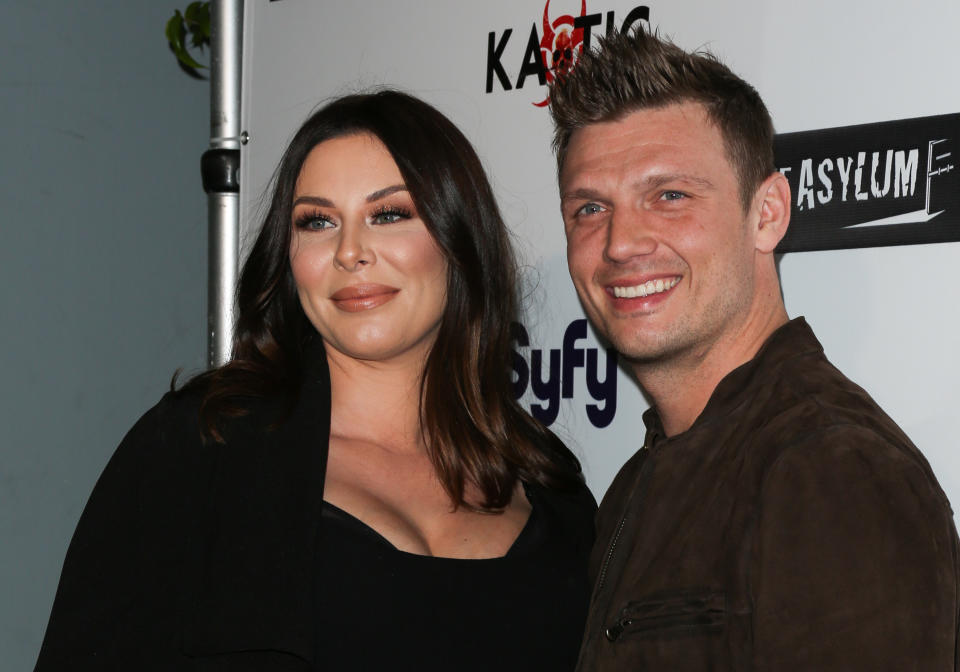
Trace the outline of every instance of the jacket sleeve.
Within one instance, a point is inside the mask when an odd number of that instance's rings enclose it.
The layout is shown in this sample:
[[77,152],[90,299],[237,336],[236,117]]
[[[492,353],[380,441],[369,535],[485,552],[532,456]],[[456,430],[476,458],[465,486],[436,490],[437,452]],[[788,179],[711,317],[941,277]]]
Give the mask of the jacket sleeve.
[[957,536],[949,506],[924,459],[913,446],[898,446],[866,429],[854,426],[833,427],[785,450],[772,467],[763,486],[751,567],[755,670],[919,671],[954,670],[957,627]]
[[128,433],[102,473],[84,509],[68,549],[47,629],[35,669],[41,672],[49,670],[106,669],[111,668],[112,646],[123,627],[125,616],[136,602],[144,580],[141,565],[141,509],[140,492],[142,455],[156,448],[160,442],[156,407],[144,416]]

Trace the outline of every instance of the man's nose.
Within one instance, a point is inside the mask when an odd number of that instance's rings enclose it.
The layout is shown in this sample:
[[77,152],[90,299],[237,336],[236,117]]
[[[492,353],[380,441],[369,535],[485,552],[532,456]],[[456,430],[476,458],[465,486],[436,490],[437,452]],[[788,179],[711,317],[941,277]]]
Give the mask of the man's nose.
[[626,208],[615,208],[608,221],[607,230],[607,238],[604,252],[607,259],[615,263],[624,263],[635,257],[652,254],[657,248],[657,242],[652,225],[651,215],[639,207],[630,207]]

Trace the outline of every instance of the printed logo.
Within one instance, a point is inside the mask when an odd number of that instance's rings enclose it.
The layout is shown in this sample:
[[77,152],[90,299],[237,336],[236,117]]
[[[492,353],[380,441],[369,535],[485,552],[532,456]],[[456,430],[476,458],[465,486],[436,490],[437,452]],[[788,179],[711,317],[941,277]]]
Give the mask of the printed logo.
[[957,141],[960,136],[960,114],[944,115],[777,135],[775,151],[777,165],[790,183],[793,199],[790,227],[777,251],[785,252],[960,241],[960,173],[955,172]]
[[[572,69],[583,50],[590,48],[593,31],[605,23],[605,35],[617,30],[626,31],[639,21],[649,21],[649,7],[638,6],[629,11],[621,24],[617,26],[614,10],[587,14],[586,0],[580,0],[579,15],[563,14],[550,20],[550,0],[546,1],[542,19],[542,36],[538,31],[537,22],[532,23],[526,46],[519,60],[519,68],[515,79],[509,75],[503,61],[516,62],[505,55],[513,32],[513,28],[505,28],[499,35],[493,30],[488,35],[486,79],[486,93],[493,93],[495,77],[502,91],[521,90],[528,77],[535,75],[539,86],[545,86],[559,75],[563,75]],[[549,102],[546,97],[532,105],[543,107]]]
[[[586,404],[586,414],[592,425],[600,429],[609,425],[615,416],[617,399],[617,352],[611,348],[607,348],[604,366],[601,372],[599,349],[578,347],[577,342],[587,338],[587,319],[578,319],[571,322],[563,333],[562,348],[553,348],[547,351],[548,362],[544,361],[545,350],[538,348],[530,348],[530,337],[524,325],[515,322],[512,326],[512,334],[517,347],[513,354],[514,394],[519,400],[529,388],[539,403],[531,403],[529,409],[532,415],[548,427],[558,416],[561,400],[574,398],[576,368],[584,368],[587,391],[594,402]],[[527,357],[518,348],[528,349]]]

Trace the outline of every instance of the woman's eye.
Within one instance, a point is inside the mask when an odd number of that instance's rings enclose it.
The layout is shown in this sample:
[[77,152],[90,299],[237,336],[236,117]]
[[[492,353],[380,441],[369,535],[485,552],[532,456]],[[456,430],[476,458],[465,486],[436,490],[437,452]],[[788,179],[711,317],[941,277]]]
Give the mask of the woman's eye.
[[399,221],[402,217],[399,213],[389,212],[387,213],[380,213],[374,216],[373,221],[378,224],[390,224]]
[[406,210],[398,208],[384,208],[374,213],[371,219],[372,223],[377,224],[392,224],[411,217],[411,213]]
[[296,220],[295,224],[296,228],[311,231],[319,231],[328,229],[334,226],[333,222],[328,217],[312,214],[302,216]]

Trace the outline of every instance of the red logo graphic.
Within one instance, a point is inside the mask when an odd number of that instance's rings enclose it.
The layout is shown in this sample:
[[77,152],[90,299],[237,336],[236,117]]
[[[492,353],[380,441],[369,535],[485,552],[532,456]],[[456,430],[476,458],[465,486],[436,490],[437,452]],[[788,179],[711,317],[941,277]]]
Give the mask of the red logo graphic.
[[[518,73],[514,82],[510,73],[504,67],[503,58],[514,28],[505,28],[498,36],[497,31],[490,31],[487,36],[487,48],[485,90],[488,94],[493,92],[496,82],[503,91],[521,90],[528,78],[535,75],[539,86],[545,86],[568,74],[576,65],[583,52],[591,48],[591,37],[604,23],[604,12],[587,14],[586,0],[580,0],[580,13],[576,16],[565,14],[551,21],[550,16],[550,0],[544,6],[541,33],[536,22],[530,25],[529,37],[523,50]],[[620,32],[626,32],[639,21],[649,21],[649,7],[640,4],[629,11],[619,28]],[[610,36],[617,28],[613,9],[605,12],[605,34]],[[547,106],[549,97],[533,105],[539,107]]]
[[[540,43],[541,56],[546,72],[546,78],[548,83],[553,81],[557,75],[564,75],[570,72],[574,66],[583,48],[583,27],[575,27],[575,18],[568,14],[562,15],[551,22],[549,18],[549,10],[550,0],[547,0],[544,10],[543,19],[543,36]],[[586,16],[586,0],[581,0],[580,18]],[[542,101],[533,105],[540,107],[546,106],[549,101],[549,96]]]

